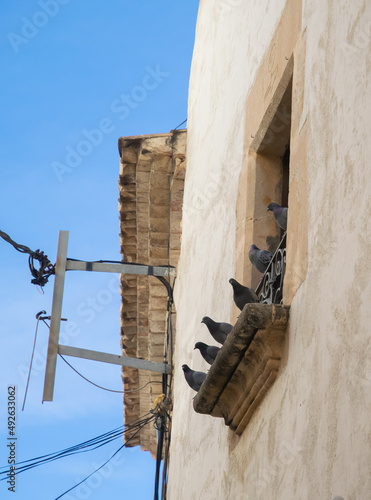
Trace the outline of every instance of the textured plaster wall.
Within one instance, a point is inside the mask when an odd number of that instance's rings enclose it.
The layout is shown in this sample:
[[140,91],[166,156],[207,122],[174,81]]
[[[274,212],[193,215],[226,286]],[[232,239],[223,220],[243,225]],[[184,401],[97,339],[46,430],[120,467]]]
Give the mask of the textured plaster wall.
[[206,370],[207,366],[197,351],[193,351],[195,340],[210,341],[207,329],[200,322],[204,314],[226,322],[233,316],[232,295],[228,280],[235,273],[236,238],[236,206],[243,156],[245,104],[261,61],[274,33],[285,2],[257,1],[234,2],[202,0],[200,6],[190,84],[187,156],[181,256],[176,287],[177,324],[175,388],[168,499],[253,500],[330,499],[336,494],[347,500],[370,500],[371,494],[371,234],[370,226],[371,198],[370,164],[371,146],[369,135],[371,127],[370,76],[371,5],[368,0],[345,1],[311,0],[303,3],[302,36],[298,43],[305,42],[303,72],[303,102],[299,128],[305,136],[308,203],[308,258],[306,278],[292,299],[287,356],[282,373],[239,439],[219,419],[194,413],[192,405],[193,392],[184,381],[180,364],[185,363],[196,369]]

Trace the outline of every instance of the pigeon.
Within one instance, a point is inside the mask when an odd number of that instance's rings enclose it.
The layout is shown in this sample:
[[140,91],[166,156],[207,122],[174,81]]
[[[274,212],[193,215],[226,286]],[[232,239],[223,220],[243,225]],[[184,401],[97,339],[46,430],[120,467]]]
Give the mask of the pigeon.
[[288,208],[284,207],[282,207],[276,203],[269,203],[267,207],[267,211],[272,211],[276,221],[279,226],[285,231],[287,230],[287,222]]
[[232,278],[229,281],[233,288],[233,295],[234,301],[237,307],[242,310],[246,303],[251,303],[258,302],[258,298],[255,292],[252,288],[245,287]]
[[183,363],[182,367],[186,381],[191,388],[197,392],[198,392],[202,384],[206,377],[206,373],[192,370],[188,365],[184,364]]
[[266,271],[267,267],[273,256],[271,252],[267,250],[263,250],[259,249],[256,245],[252,244],[250,248],[249,254],[249,258],[251,262],[256,268],[259,271],[263,273]]
[[212,336],[218,343],[223,344],[233,327],[232,325],[224,322],[216,322],[207,316],[202,319],[201,323],[205,324],[209,330],[209,331]]
[[202,342],[197,342],[194,349],[199,349],[200,352],[203,358],[211,365],[212,365],[215,360],[217,355],[220,350],[220,348],[216,346],[210,346]]

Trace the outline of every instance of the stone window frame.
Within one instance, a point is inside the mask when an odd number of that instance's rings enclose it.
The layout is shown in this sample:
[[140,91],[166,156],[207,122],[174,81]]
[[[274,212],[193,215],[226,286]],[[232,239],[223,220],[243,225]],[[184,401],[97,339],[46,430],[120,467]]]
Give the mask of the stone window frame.
[[232,321],[234,326],[194,400],[194,408],[196,412],[224,418],[226,424],[238,435],[242,433],[266,396],[284,366],[283,360],[287,359],[289,313],[291,304],[307,273],[308,220],[307,177],[307,119],[304,101],[305,47],[306,37],[301,28],[301,2],[288,0],[267,53],[263,60],[246,104],[246,118],[244,148],[244,160],[240,177],[236,211],[236,279],[248,286],[256,286],[261,277],[252,267],[248,257],[249,248],[252,243],[266,242],[267,235],[279,234],[273,216],[266,213],[267,204],[280,194],[280,179],[276,177],[273,181],[268,176],[277,174],[277,157],[273,159],[261,145],[288,87],[292,85],[291,103],[289,204],[290,210],[287,235],[287,263],[284,284],[283,305],[261,304],[247,304],[241,313],[234,307]]
[[[283,288],[286,258],[286,244],[287,236],[284,230],[279,227],[271,213],[266,212],[268,203],[275,202],[287,208],[289,199],[290,157],[290,146],[292,107],[293,57],[291,57],[287,64],[281,79],[274,93],[273,97],[251,142],[248,154],[250,162],[249,168],[254,169],[255,181],[254,212],[253,216],[252,237],[250,244],[255,243],[258,247],[271,251],[274,256],[264,275],[260,273],[250,264],[251,274],[251,284],[256,290],[260,302],[269,303],[281,303],[283,299]],[[244,253],[248,253],[249,243]]]
[[[240,177],[236,214],[236,267],[235,278],[246,285],[256,287],[262,275],[252,267],[248,257],[249,248],[252,243],[272,251],[277,247],[280,232],[271,213],[267,213],[267,204],[280,198],[281,194],[281,179],[277,173],[277,158],[271,155],[272,151],[261,146],[263,141],[287,89],[292,81],[290,155],[290,171],[288,204],[290,208],[287,236],[287,261],[284,285],[284,304],[290,305],[307,272],[308,220],[307,189],[307,121],[303,104],[304,96],[305,45],[306,39],[305,33],[301,34],[301,3],[289,0],[286,5],[269,48],[259,70],[246,104],[245,134],[244,143],[244,160]],[[233,317],[237,317],[238,311],[235,307]]]

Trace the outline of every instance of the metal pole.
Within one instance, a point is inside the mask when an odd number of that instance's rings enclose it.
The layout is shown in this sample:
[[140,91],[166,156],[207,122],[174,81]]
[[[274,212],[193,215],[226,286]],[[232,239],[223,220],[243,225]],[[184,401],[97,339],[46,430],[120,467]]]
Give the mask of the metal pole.
[[66,266],[68,242],[69,231],[60,231],[59,235],[57,257],[55,271],[55,275],[52,310],[49,337],[48,351],[47,358],[45,376],[43,397],[43,401],[52,401],[53,397],[58,349],[61,317],[63,297]]

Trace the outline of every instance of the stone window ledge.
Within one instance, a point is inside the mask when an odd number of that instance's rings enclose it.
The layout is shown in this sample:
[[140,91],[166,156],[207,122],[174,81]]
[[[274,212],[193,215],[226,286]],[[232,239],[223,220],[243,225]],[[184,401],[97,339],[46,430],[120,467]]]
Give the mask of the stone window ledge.
[[256,303],[246,305],[214,362],[193,402],[194,410],[199,413],[224,418],[226,424],[238,435],[242,434],[250,419],[277,377],[283,353],[289,313],[289,306]]

